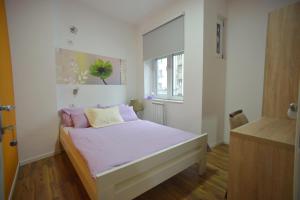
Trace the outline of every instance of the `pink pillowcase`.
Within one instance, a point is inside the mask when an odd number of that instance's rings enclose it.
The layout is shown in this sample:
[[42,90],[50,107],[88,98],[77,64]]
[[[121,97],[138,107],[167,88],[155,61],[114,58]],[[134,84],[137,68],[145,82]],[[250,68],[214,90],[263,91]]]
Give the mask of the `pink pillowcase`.
[[61,121],[63,125],[64,126],[69,127],[73,127],[73,123],[70,115],[64,112],[62,112],[60,113],[61,117]]
[[90,127],[88,120],[85,115],[84,110],[83,108],[64,108],[60,110],[60,111],[62,123],[64,126],[78,128],[86,128]]
[[71,118],[73,122],[74,126],[74,128],[86,128],[90,127],[90,125],[86,116],[85,113],[71,113]]

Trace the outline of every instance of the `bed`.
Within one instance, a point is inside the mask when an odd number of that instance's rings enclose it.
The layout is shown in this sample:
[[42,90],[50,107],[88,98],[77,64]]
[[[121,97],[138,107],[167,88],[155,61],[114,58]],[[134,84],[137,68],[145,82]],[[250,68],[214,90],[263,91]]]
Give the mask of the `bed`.
[[137,120],[107,127],[95,129],[95,128],[78,129],[60,126],[60,142],[79,176],[90,198],[94,200],[128,200],[136,197],[194,164],[197,163],[199,175],[205,173],[206,163],[206,154],[207,134],[203,134],[199,135],[190,133],[142,120]]

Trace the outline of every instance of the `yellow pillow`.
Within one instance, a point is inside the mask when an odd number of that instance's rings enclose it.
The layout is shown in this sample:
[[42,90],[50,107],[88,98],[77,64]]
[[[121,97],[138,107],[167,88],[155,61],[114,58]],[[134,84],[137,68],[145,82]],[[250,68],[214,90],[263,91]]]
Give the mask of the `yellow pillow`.
[[116,107],[112,107],[103,109],[99,108],[99,109],[94,108],[90,108],[85,110],[85,113],[91,126],[95,128],[98,128],[107,126],[115,124],[118,124],[123,122],[123,120],[120,114],[119,109],[117,106]]

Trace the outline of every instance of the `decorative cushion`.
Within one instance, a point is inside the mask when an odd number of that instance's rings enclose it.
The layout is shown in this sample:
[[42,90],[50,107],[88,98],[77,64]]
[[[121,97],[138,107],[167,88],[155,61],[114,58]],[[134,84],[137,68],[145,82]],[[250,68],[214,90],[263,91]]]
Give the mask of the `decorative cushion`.
[[121,106],[120,104],[119,109],[120,114],[125,122],[130,121],[138,120],[138,118],[135,112],[134,111],[132,106],[122,105]]
[[76,128],[86,128],[90,127],[90,125],[86,116],[84,112],[80,113],[71,113],[71,118],[75,129]]
[[73,123],[70,115],[64,112],[60,112],[61,120],[62,125],[66,127],[73,127]]
[[124,122],[120,114],[119,109],[116,105],[115,107],[105,108],[106,109],[97,108],[99,109],[90,108],[85,110],[85,113],[91,126],[95,128],[98,128],[120,123]]
[[[82,128],[86,128],[90,127],[90,126],[84,112],[84,109],[82,108],[64,108],[60,110],[61,117],[62,123],[65,126],[69,127]],[[75,121],[74,123],[73,119],[74,117]],[[72,116],[73,114],[73,118]]]

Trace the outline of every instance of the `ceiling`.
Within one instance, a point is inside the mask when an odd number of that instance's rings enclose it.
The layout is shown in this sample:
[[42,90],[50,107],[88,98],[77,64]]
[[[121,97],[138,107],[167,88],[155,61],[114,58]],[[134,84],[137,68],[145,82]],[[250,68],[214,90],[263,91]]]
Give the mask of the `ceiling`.
[[95,8],[104,14],[119,20],[132,24],[136,25],[140,23],[147,17],[164,8],[173,2],[177,1],[175,0],[79,0]]

